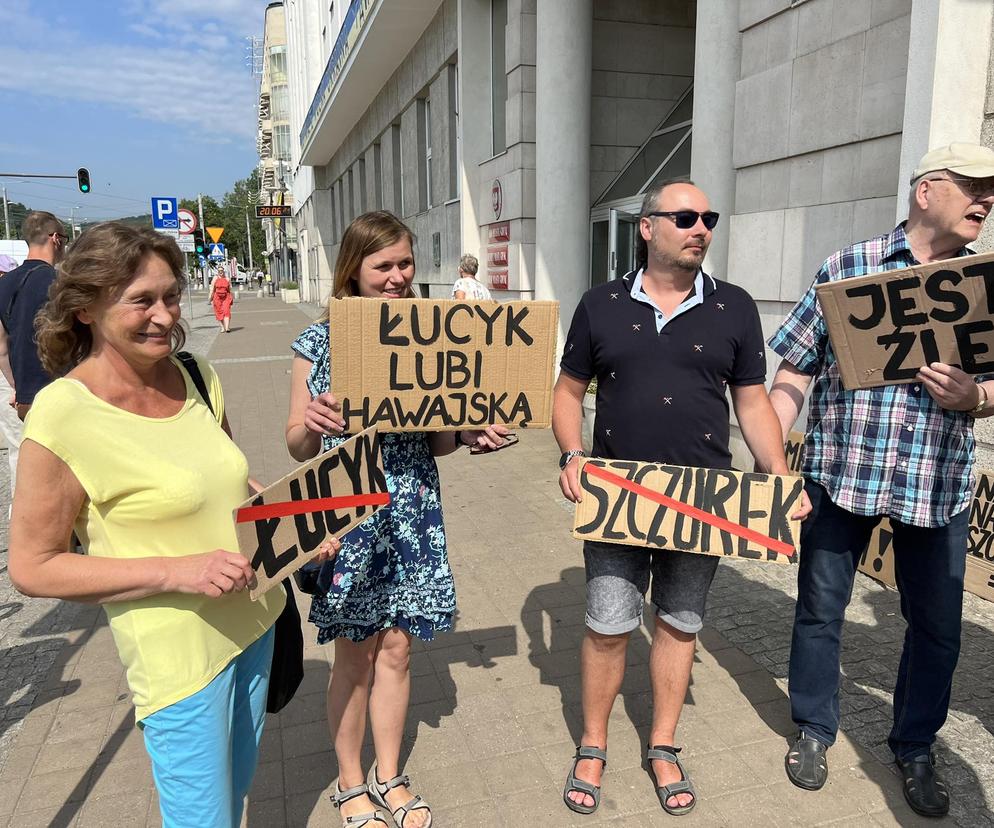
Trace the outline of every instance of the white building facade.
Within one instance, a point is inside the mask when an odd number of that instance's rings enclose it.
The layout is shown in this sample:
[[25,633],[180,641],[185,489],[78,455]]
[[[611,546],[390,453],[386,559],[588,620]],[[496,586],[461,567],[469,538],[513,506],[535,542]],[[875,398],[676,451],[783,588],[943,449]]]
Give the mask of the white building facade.
[[992,4],[971,0],[414,0],[286,0],[292,158],[302,292],[310,302],[326,299],[343,230],[354,217],[370,209],[391,209],[417,233],[417,282],[424,296],[447,296],[462,252],[479,256],[482,274],[498,298],[556,299],[561,303],[561,327],[566,328],[579,297],[589,286],[624,273],[632,262],[638,208],[646,187],[661,178],[692,177],[722,215],[706,265],[713,274],[744,286],[756,299],[769,334],[808,285],[825,256],[844,245],[889,230],[905,216],[910,171],[926,149],[958,140],[994,143],[994,93],[991,81]]

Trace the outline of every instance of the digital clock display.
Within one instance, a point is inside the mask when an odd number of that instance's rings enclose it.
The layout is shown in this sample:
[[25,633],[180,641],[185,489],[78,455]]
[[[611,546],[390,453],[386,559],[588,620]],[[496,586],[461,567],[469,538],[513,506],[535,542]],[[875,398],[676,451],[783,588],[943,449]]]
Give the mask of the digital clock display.
[[257,218],[292,217],[292,207],[289,205],[256,205],[255,210]]

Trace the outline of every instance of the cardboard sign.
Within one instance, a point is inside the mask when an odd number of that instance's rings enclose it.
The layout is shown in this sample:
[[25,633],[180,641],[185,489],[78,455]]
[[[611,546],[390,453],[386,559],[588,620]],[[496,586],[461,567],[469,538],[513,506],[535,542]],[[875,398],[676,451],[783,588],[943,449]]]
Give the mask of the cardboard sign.
[[994,370],[994,252],[831,282],[815,287],[846,390],[914,382],[919,367],[938,361],[958,366],[971,375]]
[[799,506],[803,481],[795,477],[614,460],[589,459],[581,461],[578,478],[584,495],[575,512],[573,537],[623,544],[721,556],[739,557],[778,563],[796,562],[800,522],[789,519]]
[[967,560],[965,582],[965,590],[994,603],[994,472],[976,470],[977,484],[970,508],[970,527],[967,544]]
[[443,300],[372,300],[365,297],[330,300],[331,391],[341,404],[347,432],[375,426],[381,431],[434,431],[477,428],[496,423],[533,428],[549,427],[551,420],[553,365],[558,323],[558,303],[518,301],[508,303]]
[[251,560],[257,581],[249,596],[254,600],[316,556],[322,543],[332,536],[342,537],[389,502],[377,430],[368,429],[300,467],[240,506],[234,513],[240,552]]
[[[890,551],[892,536],[889,521],[885,518],[876,526],[866,547],[862,553],[858,570],[870,577],[890,587],[895,587],[893,555]],[[801,475],[803,465],[805,436],[802,432],[790,431],[785,442],[785,451],[788,467],[792,474]]]
[[[965,583],[965,590],[994,603],[994,473],[975,469],[977,484],[970,507]],[[885,585],[894,588],[896,584],[892,547],[893,533],[889,521],[885,516],[874,529],[867,547],[863,551],[858,568],[859,571]],[[785,450],[791,471],[799,474],[803,460],[804,434],[793,430],[786,439]]]

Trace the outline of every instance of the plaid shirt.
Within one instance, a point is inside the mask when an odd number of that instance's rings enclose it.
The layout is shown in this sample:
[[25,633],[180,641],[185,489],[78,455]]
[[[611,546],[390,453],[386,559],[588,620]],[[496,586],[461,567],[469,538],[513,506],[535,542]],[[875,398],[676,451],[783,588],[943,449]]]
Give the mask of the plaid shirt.
[[[823,486],[837,505],[857,515],[886,515],[901,522],[922,527],[944,526],[969,504],[972,491],[972,468],[974,453],[973,420],[967,413],[942,409],[919,383],[845,391],[816,294],[814,285],[916,264],[902,225],[887,234],[844,248],[825,261],[810,287],[769,342],[770,348],[799,370],[814,377],[810,401],[803,472],[807,478]],[[964,247],[957,256],[973,252]]]

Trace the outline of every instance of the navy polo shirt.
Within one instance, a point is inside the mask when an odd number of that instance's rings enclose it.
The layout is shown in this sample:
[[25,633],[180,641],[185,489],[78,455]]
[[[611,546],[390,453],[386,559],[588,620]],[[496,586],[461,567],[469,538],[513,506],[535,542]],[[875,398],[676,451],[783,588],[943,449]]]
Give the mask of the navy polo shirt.
[[31,405],[37,392],[51,381],[51,377],[44,370],[39,359],[35,342],[34,320],[38,312],[47,301],[49,288],[56,278],[56,270],[44,260],[27,259],[23,264],[0,278],[0,315],[8,336],[9,359],[15,382],[15,396],[18,404]]
[[696,287],[673,316],[666,320],[641,289],[641,270],[586,291],[574,314],[560,366],[568,375],[583,381],[597,377],[597,405],[593,443],[593,456],[690,466],[730,469],[728,385],[743,386],[765,383],[765,344],[756,303],[744,289],[699,272]]

